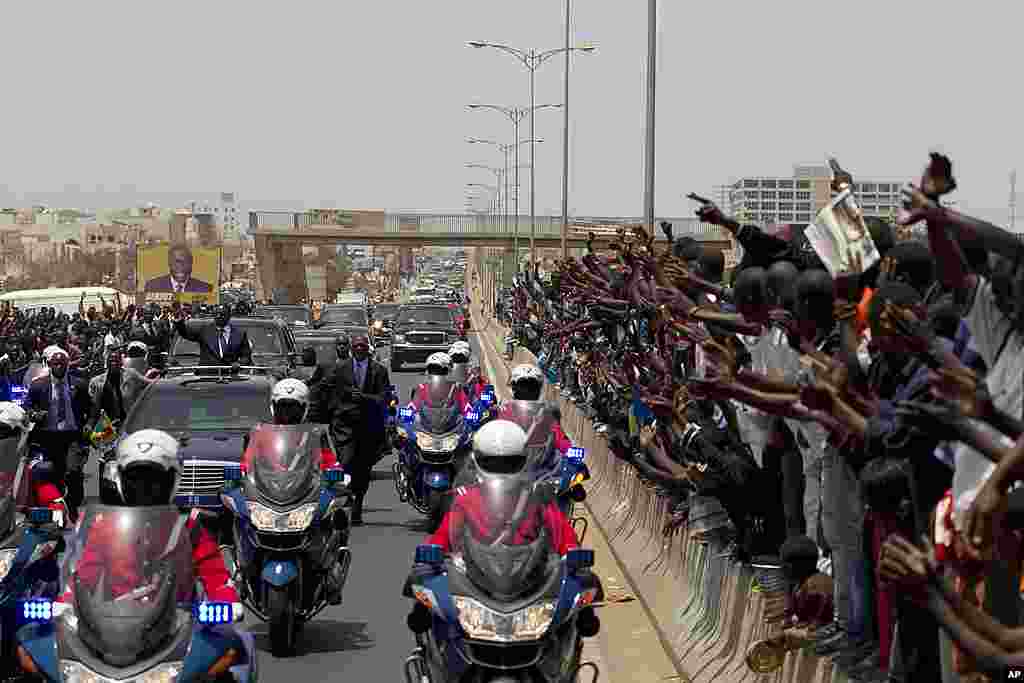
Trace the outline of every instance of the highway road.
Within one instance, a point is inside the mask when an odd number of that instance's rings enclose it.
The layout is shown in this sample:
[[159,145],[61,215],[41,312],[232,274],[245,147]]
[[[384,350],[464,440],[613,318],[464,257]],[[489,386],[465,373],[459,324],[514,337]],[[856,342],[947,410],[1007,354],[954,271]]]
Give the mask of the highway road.
[[[279,659],[270,653],[266,626],[250,613],[243,626],[256,634],[261,681],[316,682],[334,680],[370,681],[404,681],[403,664],[414,644],[404,622],[412,604],[401,596],[401,588],[412,563],[415,547],[427,536],[423,516],[398,499],[391,475],[392,456],[387,456],[376,466],[372,485],[365,502],[364,526],[353,528],[350,541],[353,559],[342,605],[328,607],[306,626],[299,637],[296,656]],[[421,365],[392,375],[392,383],[396,384],[403,402],[407,401],[412,387],[421,381],[424,371]],[[88,493],[91,499],[98,500],[95,464],[89,463]],[[470,338],[476,355],[479,351],[475,335]],[[387,363],[387,350],[381,350],[380,361]]]

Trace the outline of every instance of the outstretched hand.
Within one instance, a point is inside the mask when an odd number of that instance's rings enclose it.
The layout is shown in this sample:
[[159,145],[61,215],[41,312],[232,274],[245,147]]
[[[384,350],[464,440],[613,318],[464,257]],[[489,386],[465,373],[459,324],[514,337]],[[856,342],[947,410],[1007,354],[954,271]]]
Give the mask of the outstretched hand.
[[687,198],[702,205],[694,212],[701,221],[717,225],[724,225],[728,220],[723,211],[710,200],[693,193],[688,193]]

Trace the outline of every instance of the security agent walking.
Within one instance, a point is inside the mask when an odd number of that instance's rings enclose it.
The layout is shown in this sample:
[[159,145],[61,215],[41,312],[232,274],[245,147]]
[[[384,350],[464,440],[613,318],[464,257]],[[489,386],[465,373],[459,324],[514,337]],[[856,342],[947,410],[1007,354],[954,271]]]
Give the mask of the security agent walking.
[[175,321],[175,331],[180,337],[198,343],[200,354],[199,366],[228,366],[236,364],[244,366],[252,366],[252,347],[245,330],[231,324],[232,308],[225,304],[218,307],[212,324],[205,325],[197,330],[190,330],[185,321],[184,316],[179,314]]
[[65,350],[57,348],[48,350],[46,361],[49,368],[49,375],[40,377],[31,384],[28,391],[29,410],[45,412],[45,420],[32,431],[31,442],[42,451],[50,466],[49,475],[57,486],[66,485],[65,499],[70,517],[77,518],[77,510],[84,500],[84,480],[83,471],[86,441],[82,429],[89,427],[88,420],[91,404],[86,382],[68,375],[69,356]]
[[385,399],[390,382],[387,368],[370,357],[369,338],[363,334],[351,338],[351,360],[339,360],[332,377],[320,382],[319,392],[321,404],[319,412],[321,419],[329,419],[333,438],[338,451],[339,459],[352,478],[351,489],[354,495],[351,514],[351,524],[362,525],[363,501],[370,484],[371,470],[384,443],[386,434]]

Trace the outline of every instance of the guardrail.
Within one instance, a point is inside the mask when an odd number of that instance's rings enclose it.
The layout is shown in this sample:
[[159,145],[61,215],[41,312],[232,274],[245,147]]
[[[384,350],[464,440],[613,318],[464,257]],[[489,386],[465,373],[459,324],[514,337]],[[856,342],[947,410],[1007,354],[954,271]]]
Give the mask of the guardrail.
[[[385,217],[383,233],[470,235],[492,234],[505,237],[517,234],[516,216],[430,213],[387,213]],[[379,226],[360,226],[357,222],[332,222],[322,213],[275,211],[255,211],[249,213],[249,227],[254,231],[264,228],[291,228],[296,230],[315,227],[349,228],[355,231],[380,230]],[[589,231],[604,236],[613,235],[620,228],[644,224],[644,219],[636,217],[572,217],[570,221],[570,233],[575,237],[584,237]],[[729,239],[727,233],[718,226],[700,221],[693,217],[667,217],[657,219],[673,223],[675,237],[689,237],[702,241],[720,241]],[[562,222],[561,216],[536,216],[534,235],[545,238],[561,236]],[[518,220],[518,234],[521,240],[528,240],[534,227],[529,216],[520,216]],[[659,241],[666,241],[659,229],[654,237]]]

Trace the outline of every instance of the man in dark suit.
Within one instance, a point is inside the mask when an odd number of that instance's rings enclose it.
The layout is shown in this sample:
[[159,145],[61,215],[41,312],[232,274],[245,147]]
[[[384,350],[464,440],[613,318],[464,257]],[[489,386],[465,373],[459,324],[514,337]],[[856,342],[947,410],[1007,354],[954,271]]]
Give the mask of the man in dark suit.
[[352,525],[362,525],[363,501],[370,484],[371,471],[385,438],[386,431],[385,402],[390,380],[387,368],[370,357],[370,345],[367,335],[357,335],[351,341],[352,360],[339,360],[332,379],[321,382],[320,394],[327,403],[326,410],[321,409],[321,415],[330,417],[332,434],[338,449],[339,461],[344,464],[352,478],[351,489],[354,494],[351,517]]
[[182,244],[171,245],[168,251],[168,275],[152,279],[147,281],[143,290],[147,292],[202,293],[209,293],[213,290],[210,284],[192,277],[194,258],[189,248]]
[[180,337],[198,343],[200,353],[199,366],[227,366],[235,364],[246,366],[252,366],[252,346],[245,331],[236,326],[231,326],[231,307],[225,304],[218,307],[213,323],[194,330],[189,329],[181,312],[175,320],[175,330]]
[[334,379],[338,370],[338,366],[351,358],[351,342],[347,334],[341,333],[335,337],[335,343],[337,358],[331,362],[317,363],[310,379],[306,382],[311,394],[311,400],[309,420],[314,423],[327,424],[331,422],[332,418]]
[[87,444],[82,431],[93,426],[88,424],[91,402],[86,383],[68,375],[69,356],[66,351],[58,348],[50,350],[46,359],[50,374],[38,378],[28,387],[28,409],[47,413],[44,420],[32,432],[32,442],[43,451],[52,468],[49,475],[58,486],[66,485],[65,503],[71,517],[77,517],[77,512],[84,499],[84,448]]

